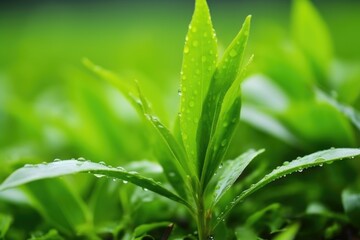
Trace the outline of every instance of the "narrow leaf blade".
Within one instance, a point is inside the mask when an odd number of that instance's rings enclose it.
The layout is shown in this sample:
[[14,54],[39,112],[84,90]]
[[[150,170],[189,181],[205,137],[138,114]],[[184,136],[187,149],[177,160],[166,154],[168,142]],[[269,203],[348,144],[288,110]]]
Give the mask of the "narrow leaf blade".
[[[60,179],[47,179],[30,183],[25,186],[25,192],[35,209],[37,209],[45,219],[64,233],[65,233],[69,236],[74,236],[88,233],[92,231],[92,217],[88,208],[79,195],[72,191],[66,183]],[[59,205],[59,199],[61,199],[61,203]]]
[[237,78],[240,71],[244,53],[246,47],[250,29],[251,16],[248,16],[245,21],[240,31],[226,50],[216,69],[211,81],[208,93],[205,100],[200,121],[197,137],[197,145],[199,160],[200,171],[202,172],[207,148],[211,139],[215,133],[215,129],[217,125],[221,110],[223,101],[227,92]]
[[184,49],[183,62],[181,76],[181,89],[180,118],[180,123],[182,136],[187,154],[194,164],[197,158],[196,139],[196,134],[203,105],[203,101],[207,93],[211,78],[216,67],[217,55],[217,43],[214,30],[212,24],[210,15],[206,0],[196,0],[194,13],[191,21],[187,35]]
[[215,205],[221,198],[230,188],[235,182],[242,173],[243,171],[248,165],[257,155],[261,154],[264,150],[254,151],[256,150],[250,150],[233,160],[227,161],[224,163],[223,170],[215,188],[215,192],[213,198],[213,205]]
[[183,204],[190,207],[188,203],[183,199],[170,191],[163,187],[152,179],[142,176],[136,172],[128,172],[122,168],[116,168],[104,165],[105,164],[96,163],[88,161],[70,160],[62,160],[64,161],[53,162],[45,164],[26,166],[17,170],[8,177],[0,186],[0,191],[10,188],[16,187],[27,183],[42,179],[58,177],[71,174],[80,173],[91,173],[99,177],[103,177],[104,176],[112,178],[119,179],[130,182],[145,189],[147,189],[165,197]]
[[[294,1],[292,17],[292,27],[294,40],[304,52],[312,66],[315,73],[320,80],[326,79],[328,75],[333,53],[330,35],[325,23],[309,0],[298,0]],[[326,84],[325,82],[321,82],[322,84]]]
[[234,206],[240,202],[253,193],[270,183],[280,178],[297,171],[301,172],[305,169],[316,166],[321,166],[324,164],[330,164],[338,160],[342,160],[346,158],[353,158],[360,155],[360,149],[354,148],[339,148],[337,149],[330,149],[317,152],[311,154],[297,159],[290,162],[286,162],[281,166],[278,167],[268,174],[258,182],[252,185],[235,198],[231,203],[217,218],[215,226],[221,222],[229,213]]

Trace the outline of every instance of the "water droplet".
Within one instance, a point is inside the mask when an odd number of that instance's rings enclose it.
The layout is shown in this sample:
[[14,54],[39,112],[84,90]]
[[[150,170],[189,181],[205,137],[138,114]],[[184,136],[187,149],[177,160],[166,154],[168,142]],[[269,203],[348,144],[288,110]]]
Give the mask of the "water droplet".
[[227,141],[225,138],[221,143],[221,146],[224,147],[226,145]]
[[335,161],[328,161],[325,163],[330,164],[331,164]]
[[228,126],[228,122],[224,122],[223,125],[224,128]]
[[114,182],[118,180],[115,178],[112,179]]
[[62,160],[58,158],[56,158],[52,161],[57,162]]
[[317,162],[321,162],[326,160],[323,158],[318,158],[314,161]]
[[143,188],[144,191],[148,191],[148,189],[147,188]]
[[182,93],[181,89],[178,89],[178,95],[181,96],[182,96]]
[[185,46],[184,48],[184,52],[185,54],[189,53],[189,47]]
[[24,167],[26,168],[30,168],[35,166],[32,164],[25,164]]
[[302,159],[301,158],[301,157],[297,157],[296,160]]
[[190,107],[194,107],[195,103],[194,101],[190,101],[189,104]]
[[104,177],[106,175],[100,174],[94,174],[95,177],[100,178]]
[[169,175],[171,177],[175,177],[177,175],[173,172],[170,172]]
[[191,31],[195,33],[196,31],[197,33],[197,28],[196,27],[192,27],[191,30]]
[[104,161],[100,161],[99,164],[104,165],[105,165],[105,162]]
[[116,168],[121,171],[125,171],[125,169],[123,167],[120,166],[116,167]]
[[232,49],[229,54],[232,58],[233,57],[237,56],[238,52],[236,50]]
[[125,184],[127,184],[129,182],[125,180],[121,181]]
[[329,148],[332,150],[333,150],[336,148],[334,147]]
[[298,171],[299,173],[303,171],[303,169],[299,169]]
[[291,162],[287,161],[286,161],[282,164],[285,166],[286,166]]
[[219,166],[219,170],[220,169],[223,167],[223,163],[222,162]]
[[83,157],[79,157],[78,160],[79,161],[85,161],[87,160]]

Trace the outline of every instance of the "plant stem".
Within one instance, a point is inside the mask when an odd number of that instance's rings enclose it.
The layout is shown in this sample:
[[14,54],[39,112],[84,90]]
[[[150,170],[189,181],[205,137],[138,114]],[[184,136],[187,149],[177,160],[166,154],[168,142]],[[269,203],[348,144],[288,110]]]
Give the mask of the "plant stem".
[[207,238],[208,231],[207,227],[208,227],[204,204],[204,200],[202,192],[197,198],[197,223],[199,240],[206,240]]

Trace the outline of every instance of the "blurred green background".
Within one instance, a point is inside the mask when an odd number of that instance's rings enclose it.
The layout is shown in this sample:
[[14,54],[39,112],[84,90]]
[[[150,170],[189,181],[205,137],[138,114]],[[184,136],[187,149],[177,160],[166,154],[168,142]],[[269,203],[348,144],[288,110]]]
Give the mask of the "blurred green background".
[[[146,159],[153,160],[151,139],[136,114],[122,96],[83,66],[82,59],[86,57],[100,65],[115,72],[127,81],[138,80],[161,118],[171,126],[177,113],[179,99],[178,95],[183,43],[193,9],[193,1],[58,1],[0,2],[0,180],[4,179],[15,169],[27,163],[49,162],[56,158],[84,157],[96,161],[103,161],[115,165],[123,165],[136,160]],[[250,147],[268,149],[262,161],[255,162],[251,170],[258,169],[265,171],[282,162],[314,151],[332,147],[359,147],[359,127],[343,112],[327,102],[318,101],[317,87],[341,103],[358,111],[360,104],[360,1],[314,1],[314,5],[323,19],[328,30],[332,47],[331,68],[322,75],[313,69],[307,56],[301,52],[301,48],[293,47],[292,32],[296,31],[291,23],[291,1],[209,1],[212,17],[222,52],[240,28],[243,20],[249,14],[254,15],[247,54],[255,53],[255,59],[244,87],[244,116],[228,155],[233,157]],[[262,207],[274,201],[291,202],[302,211],[312,201],[321,201],[335,211],[341,211],[340,194],[344,188],[359,180],[360,164],[351,162],[305,173],[300,184],[294,176],[288,185],[281,182],[277,185],[282,191],[274,193],[272,188],[260,195],[257,201]],[[250,213],[259,207],[250,205],[241,210]],[[326,191],[334,191],[334,198],[323,197]],[[301,189],[307,189],[309,194],[301,194]],[[314,49],[318,48],[314,39]],[[306,187],[310,182],[312,189]],[[297,201],[300,196],[303,201]]]

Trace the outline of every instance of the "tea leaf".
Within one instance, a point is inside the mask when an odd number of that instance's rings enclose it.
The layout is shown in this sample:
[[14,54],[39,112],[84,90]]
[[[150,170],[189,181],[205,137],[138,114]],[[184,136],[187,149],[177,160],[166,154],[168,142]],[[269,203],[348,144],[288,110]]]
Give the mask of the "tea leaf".
[[300,224],[299,223],[295,223],[293,224],[292,224],[283,231],[275,236],[274,239],[275,240],[291,240],[295,239],[297,234],[298,234],[300,228]]
[[[84,64],[106,81],[118,89],[127,99],[137,111],[139,115],[144,117],[143,120],[148,121],[158,135],[163,141],[171,156],[172,157],[164,158],[165,155],[159,156],[158,160],[165,170],[165,173],[173,186],[178,191],[185,192],[180,188],[184,188],[184,184],[179,184],[177,179],[181,178],[185,181],[186,175],[182,169],[186,169],[189,174],[194,174],[195,171],[192,166],[186,158],[185,150],[177,142],[171,133],[160,121],[158,117],[151,113],[151,109],[146,99],[142,93],[138,84],[137,85],[137,90],[133,87],[120,79],[113,73],[100,67],[95,65],[87,59],[85,59]],[[160,152],[164,150],[157,149],[156,152]],[[163,146],[158,146],[156,147],[160,148]]]
[[[322,80],[328,76],[330,64],[331,64],[333,51],[329,33],[324,22],[310,1],[306,0],[295,0],[294,2],[292,16],[292,24],[293,36],[295,41],[305,53],[313,68],[318,78],[318,79]],[[322,81],[321,84],[327,84],[323,81]]]
[[109,177],[115,179],[119,179],[130,182],[145,189],[152,191],[160,195],[183,204],[191,208],[189,204],[185,200],[163,187],[152,179],[142,176],[136,172],[128,172],[121,167],[117,168],[111,167],[100,163],[96,163],[88,161],[72,160],[62,160],[64,161],[50,162],[52,163],[33,165],[28,165],[15,171],[0,185],[0,191],[10,188],[15,187],[31,182],[42,179],[58,177],[71,174],[80,173],[91,173],[98,177]]
[[157,223],[143,224],[135,228],[134,233],[134,237],[139,237],[154,229],[168,226],[172,223],[168,222],[155,222]]
[[3,239],[4,239],[5,235],[7,232],[10,226],[13,221],[12,217],[8,215],[2,214],[0,214],[0,238]]
[[221,175],[217,183],[213,197],[213,207],[230,188],[235,182],[242,173],[243,171],[248,165],[257,155],[261,154],[264,150],[254,151],[256,150],[250,150],[235,159],[224,162],[223,170],[221,171]]
[[343,191],[342,196],[342,201],[344,209],[346,214],[354,225],[360,227],[360,193],[359,188],[353,187],[352,188],[348,188]]
[[212,24],[209,11],[206,0],[196,0],[195,9],[186,38],[184,50],[181,78],[180,126],[185,148],[190,161],[195,165],[197,157],[196,140],[196,134],[203,106],[203,101],[207,93],[211,78],[215,70],[217,59],[217,43],[215,33]]
[[200,163],[200,175],[202,174],[204,162],[206,157],[206,151],[210,141],[214,134],[216,129],[224,98],[230,87],[238,76],[240,68],[248,38],[249,33],[251,16],[248,16],[238,34],[226,50],[216,69],[210,85],[208,93],[205,100],[197,135],[198,140],[197,143],[198,154]]
[[297,159],[290,162],[286,162],[281,166],[279,166],[259,181],[257,183],[253,184],[234,199],[231,203],[217,218],[215,226],[223,220],[235,205],[242,201],[247,197],[258,190],[270,183],[278,179],[294,172],[301,172],[305,169],[316,166],[323,166],[323,164],[330,164],[338,160],[342,160],[345,158],[353,158],[360,155],[360,149],[352,148],[340,148],[336,149],[332,149],[316,152],[311,154]]
[[[89,231],[91,231],[91,223],[92,217],[88,208],[79,195],[74,194],[67,184],[59,179],[47,179],[45,182],[44,180],[33,182],[29,182],[25,187],[25,192],[35,209],[37,209],[44,218],[63,232],[70,236],[85,234]],[[59,205],[59,199],[61,199],[61,203]]]

